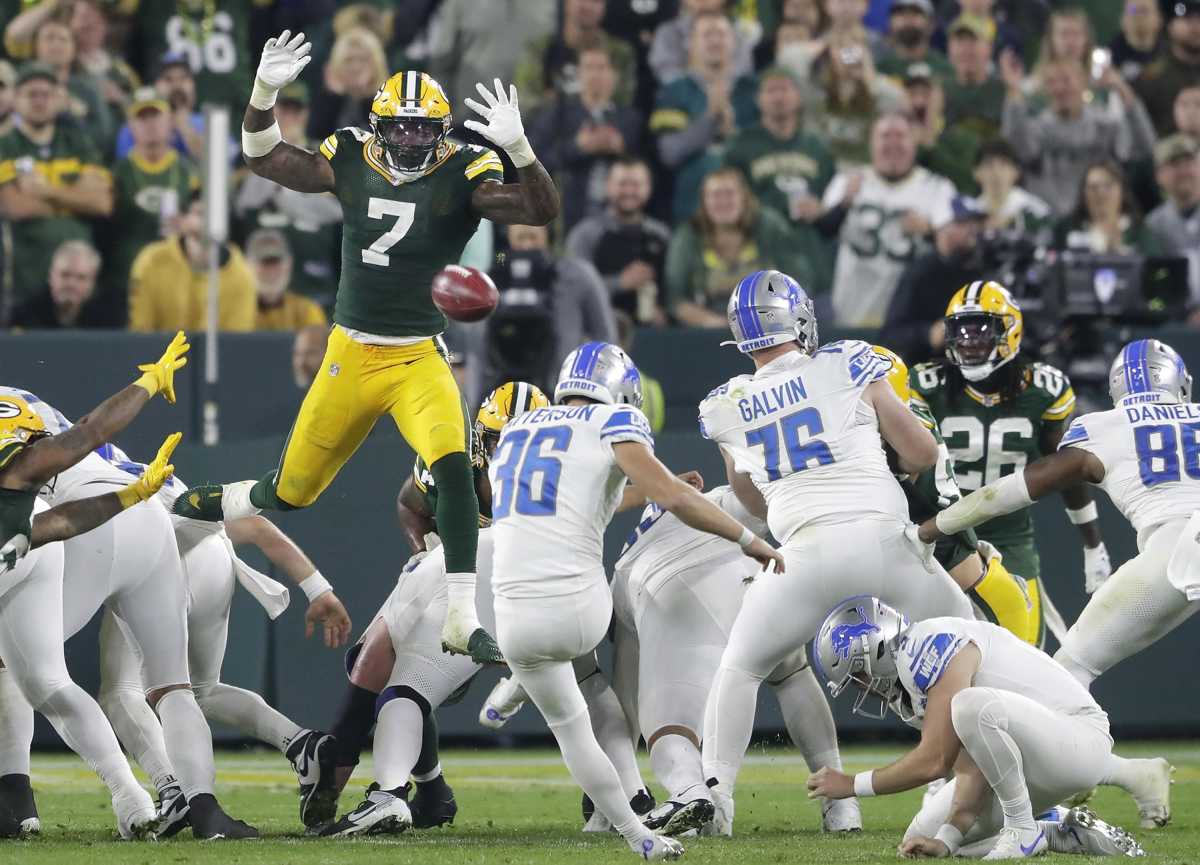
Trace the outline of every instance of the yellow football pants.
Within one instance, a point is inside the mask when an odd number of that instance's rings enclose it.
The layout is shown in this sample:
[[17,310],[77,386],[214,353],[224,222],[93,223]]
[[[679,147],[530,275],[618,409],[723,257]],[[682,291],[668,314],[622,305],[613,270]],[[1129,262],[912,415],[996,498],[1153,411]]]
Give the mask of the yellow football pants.
[[433,339],[406,346],[369,345],[356,342],[336,325],[331,332],[322,366],[307,393],[286,444],[276,480],[276,497],[295,507],[307,507],[318,498],[365,439],[380,416],[390,413],[404,439],[429,466],[445,455],[468,450],[469,428],[464,403],[450,368]]
[[1042,622],[1040,612],[1040,598],[1037,580],[1027,580],[1023,591],[1019,584],[1005,567],[999,557],[992,557],[987,560],[985,574],[972,588],[972,594],[991,620],[1024,641],[1039,647],[1042,639]]

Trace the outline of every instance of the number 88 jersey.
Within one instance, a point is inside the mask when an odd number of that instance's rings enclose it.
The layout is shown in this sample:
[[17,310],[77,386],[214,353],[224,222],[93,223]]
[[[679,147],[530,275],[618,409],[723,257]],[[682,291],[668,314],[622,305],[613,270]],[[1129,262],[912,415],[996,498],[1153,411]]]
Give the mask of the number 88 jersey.
[[[1041,456],[1044,434],[1053,426],[1064,424],[1072,415],[1076,399],[1069,380],[1058,368],[1039,362],[1024,362],[1019,358],[1013,362],[1016,381],[1015,395],[984,393],[965,381],[945,360],[914,366],[909,375],[916,407],[927,409],[935,420],[950,452],[958,484],[964,495],[1017,470]],[[1009,570],[1027,578],[1038,578],[1040,569],[1029,510],[1025,509],[992,520],[975,528],[979,537],[998,547]]]

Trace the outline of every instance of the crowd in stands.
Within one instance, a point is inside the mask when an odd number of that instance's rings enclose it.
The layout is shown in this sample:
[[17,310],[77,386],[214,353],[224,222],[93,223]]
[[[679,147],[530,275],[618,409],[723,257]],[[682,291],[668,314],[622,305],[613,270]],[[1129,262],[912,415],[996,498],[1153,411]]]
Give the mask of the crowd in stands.
[[163,330],[204,326],[210,267],[219,267],[220,325],[227,330],[294,330],[312,334],[330,313],[339,270],[341,213],[334,196],[301,195],[248,173],[232,139],[231,240],[213,254],[205,237],[199,174],[206,148],[204,105],[228,106],[236,135],[262,44],[281,29],[303,30],[314,43],[315,63],[279,96],[276,111],[285,140],[312,148],[336,127],[368,124],[371,98],[392,70],[423,68],[444,84],[460,138],[478,142],[462,126],[476,81],[516,81],[529,140],[563,192],[562,215],[550,230],[482,224],[464,257],[555,311],[547,339],[617,338],[619,325],[722,327],[730,287],[747,271],[772,266],[797,277],[836,326],[883,327],[894,347],[915,361],[941,351],[940,317],[948,294],[965,281],[986,275],[982,251],[999,238],[1025,240],[1043,256],[1064,251],[1184,259],[1191,310],[1200,307],[1200,0],[414,0],[0,0],[4,59],[0,60],[0,324],[23,329],[97,327]]

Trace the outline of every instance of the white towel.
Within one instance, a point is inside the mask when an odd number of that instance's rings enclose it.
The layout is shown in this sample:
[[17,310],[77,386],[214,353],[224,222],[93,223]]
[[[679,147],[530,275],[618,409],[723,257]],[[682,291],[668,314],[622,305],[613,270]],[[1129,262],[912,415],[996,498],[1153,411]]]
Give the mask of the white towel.
[[273,621],[289,606],[290,597],[288,588],[248,565],[237,556],[229,539],[222,533],[224,539],[233,561],[237,579],[241,585],[264,609]]
[[1200,511],[1196,511],[1189,519],[1181,533],[1167,565],[1168,581],[1191,601],[1200,600]]

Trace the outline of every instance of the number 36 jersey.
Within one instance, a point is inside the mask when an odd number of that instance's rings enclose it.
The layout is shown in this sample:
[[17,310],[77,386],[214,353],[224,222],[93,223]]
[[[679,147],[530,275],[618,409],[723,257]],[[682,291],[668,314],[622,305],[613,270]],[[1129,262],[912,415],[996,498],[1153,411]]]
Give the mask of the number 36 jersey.
[[1154,528],[1171,520],[1189,517],[1200,508],[1200,404],[1139,403],[1128,397],[1111,410],[1084,415],[1075,419],[1061,441],[1060,447],[1076,447],[1092,452],[1104,464],[1105,476],[1100,485],[1137,532],[1140,548]]
[[349,126],[329,135],[319,147],[335,171],[335,194],[343,208],[342,264],[333,320],[343,327],[385,336],[432,337],[445,329],[446,319],[432,302],[430,291],[433,278],[443,266],[457,262],[480,221],[470,205],[474,189],[483,182],[503,182],[503,166],[494,151],[447,141],[439,151],[435,164],[413,179],[399,179],[375,154],[374,138],[368,130]]
[[627,479],[616,461],[613,446],[621,442],[637,442],[653,448],[653,438],[648,421],[639,409],[626,405],[589,404],[534,409],[510,421],[503,430],[489,468],[492,490],[493,590],[496,597],[527,598],[573,594],[590,587],[595,582],[607,583],[603,565],[603,534],[621,499]]
[[732,456],[736,470],[750,476],[768,504],[768,524],[775,537],[783,544],[796,531],[807,526],[840,524],[863,518],[907,520],[907,500],[888,468],[874,410],[860,399],[865,387],[886,377],[892,362],[874,352],[869,344],[857,340],[829,343],[810,356],[793,351],[747,375],[739,376],[712,392],[700,405],[701,432]]

